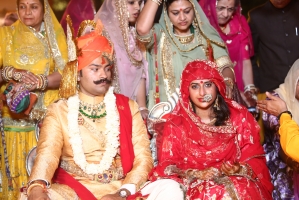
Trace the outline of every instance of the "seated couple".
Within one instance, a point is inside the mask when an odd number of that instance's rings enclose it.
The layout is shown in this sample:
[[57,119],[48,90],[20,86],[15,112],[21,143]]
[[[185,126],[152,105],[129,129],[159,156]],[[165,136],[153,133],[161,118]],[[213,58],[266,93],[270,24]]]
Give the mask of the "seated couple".
[[[271,193],[272,187],[262,148],[259,142],[258,125],[248,111],[234,102],[225,98],[225,84],[223,79],[212,62],[204,61],[195,61],[188,64],[182,74],[181,97],[179,102],[165,124],[159,156],[160,163],[154,169],[146,129],[136,103],[121,95],[113,93],[113,89],[110,85],[111,80],[113,49],[111,44],[101,33],[102,27],[98,21],[95,31],[86,34],[78,38],[76,44],[81,52],[77,58],[71,53],[76,52],[69,49],[69,62],[65,69],[60,91],[61,99],[48,107],[48,111],[42,126],[37,149],[37,154],[27,187],[21,195],[21,199],[81,199],[85,200],[100,199],[104,200],[131,199],[141,198],[166,200],[226,198],[237,199],[244,199],[252,197],[257,197],[261,199],[271,199]],[[75,46],[68,36],[69,48]]]

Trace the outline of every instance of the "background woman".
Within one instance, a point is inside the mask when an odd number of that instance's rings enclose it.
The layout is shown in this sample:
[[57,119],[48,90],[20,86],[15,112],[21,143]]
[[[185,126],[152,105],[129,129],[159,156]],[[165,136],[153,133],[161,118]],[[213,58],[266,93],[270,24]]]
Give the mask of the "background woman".
[[101,19],[107,32],[108,32],[110,38],[114,45],[117,69],[114,74],[115,85],[117,94],[118,92],[132,99],[137,101],[143,118],[147,118],[148,112],[146,105],[146,86],[148,83],[148,64],[144,57],[143,53],[144,47],[138,43],[136,37],[135,24],[140,12],[141,6],[143,4],[143,0],[106,0],[102,5],[100,9],[96,15],[95,19]]
[[79,26],[82,21],[87,20],[93,20],[96,13],[96,3],[100,2],[101,1],[87,0],[70,0],[68,4],[60,21],[61,25],[63,28],[65,32],[66,35],[67,33],[67,23],[66,19],[68,15],[71,17],[74,31],[75,34],[79,33],[78,32]]
[[234,64],[234,69],[236,77],[236,81],[238,88],[241,92],[241,93],[248,106],[255,107],[257,98],[256,97],[256,89],[253,83],[253,76],[252,67],[251,63],[250,58],[254,53],[251,35],[251,32],[245,17],[241,13],[240,0],[200,0],[199,3],[203,9],[211,24],[218,32],[221,37],[226,44],[231,59]]
[[[47,0],[17,0],[17,4],[19,20],[11,26],[0,28],[0,60],[1,72],[0,81],[2,84],[1,93],[6,89],[6,82],[13,80],[24,87],[28,90],[37,94],[38,99],[30,113],[29,117],[21,113],[12,112],[5,104],[2,111],[3,116],[5,135],[2,135],[1,152],[2,194],[2,199],[16,199],[19,193],[19,188],[23,186],[27,183],[27,173],[25,167],[25,159],[28,152],[32,147],[36,145],[34,130],[35,123],[43,117],[46,110],[46,106],[58,98],[58,89],[61,79],[61,75],[67,56],[66,42],[64,33],[49,5]],[[2,145],[4,140],[7,145]]]
[[[274,199],[299,199],[299,163],[294,161],[284,153],[281,147],[280,142],[279,128],[280,128],[279,120],[276,116],[263,112],[263,119],[265,130],[265,142],[263,146],[265,150],[268,168],[269,168],[272,181],[274,188],[272,195]],[[284,82],[271,94],[278,97],[285,101],[288,109],[292,113],[292,117],[297,124],[299,124],[299,81],[298,83],[299,75],[299,59],[293,65],[286,77]]]
[[182,74],[181,85],[181,98],[166,122],[164,127],[161,146],[158,153],[159,163],[152,172],[150,179],[155,180],[161,178],[170,178],[182,184],[186,192],[186,199],[250,199],[253,197],[260,199],[271,199],[272,187],[268,170],[266,164],[263,149],[259,142],[259,127],[252,115],[248,112],[246,108],[225,97],[225,85],[223,77],[219,74],[217,67],[214,63],[207,61],[199,60],[188,63]]
[[213,27],[209,24],[208,20],[197,2],[193,0],[169,0],[165,1],[161,17],[159,23],[154,24],[154,17],[162,0],[148,0],[145,5],[138,19],[136,27],[139,40],[145,42],[148,52],[147,56],[149,63],[149,107],[150,108],[160,101],[166,101],[175,91],[179,84],[182,71],[187,62],[197,59],[215,60],[224,76],[231,77],[230,84],[234,78],[233,71],[227,67],[233,67],[228,55],[225,46],[220,37]]

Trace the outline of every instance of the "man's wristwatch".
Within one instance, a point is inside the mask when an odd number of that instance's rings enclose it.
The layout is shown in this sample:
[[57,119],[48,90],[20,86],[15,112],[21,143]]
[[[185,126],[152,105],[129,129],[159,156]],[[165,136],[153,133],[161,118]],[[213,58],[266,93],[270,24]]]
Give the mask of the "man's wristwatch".
[[128,189],[122,188],[118,191],[119,196],[123,198],[126,198],[131,195],[131,193]]

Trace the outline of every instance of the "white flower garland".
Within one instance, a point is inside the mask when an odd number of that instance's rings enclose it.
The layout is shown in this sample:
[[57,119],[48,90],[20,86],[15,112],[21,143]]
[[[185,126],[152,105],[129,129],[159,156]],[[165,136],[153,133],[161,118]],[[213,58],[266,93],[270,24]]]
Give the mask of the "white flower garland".
[[82,144],[82,140],[78,123],[79,107],[79,97],[77,94],[69,98],[67,102],[68,108],[68,112],[67,116],[70,141],[74,156],[74,161],[85,173],[90,174],[100,174],[109,169],[117,152],[119,145],[119,127],[120,125],[118,113],[116,105],[116,98],[113,92],[114,88],[110,87],[104,98],[104,102],[106,106],[106,113],[107,111],[106,120],[106,129],[105,134],[107,138],[106,150],[99,164],[91,164],[87,162],[84,152]]

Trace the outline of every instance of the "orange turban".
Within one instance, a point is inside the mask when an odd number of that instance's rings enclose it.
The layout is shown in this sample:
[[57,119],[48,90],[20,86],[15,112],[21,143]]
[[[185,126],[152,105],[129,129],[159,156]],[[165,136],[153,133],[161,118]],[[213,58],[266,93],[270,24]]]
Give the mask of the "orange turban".
[[111,61],[112,59],[113,51],[113,47],[107,38],[101,35],[101,30],[97,30],[97,27],[96,30],[88,34],[82,36],[77,39],[77,46],[80,52],[80,55],[78,55],[78,71],[89,65],[92,61],[98,57],[103,56],[107,56]]

